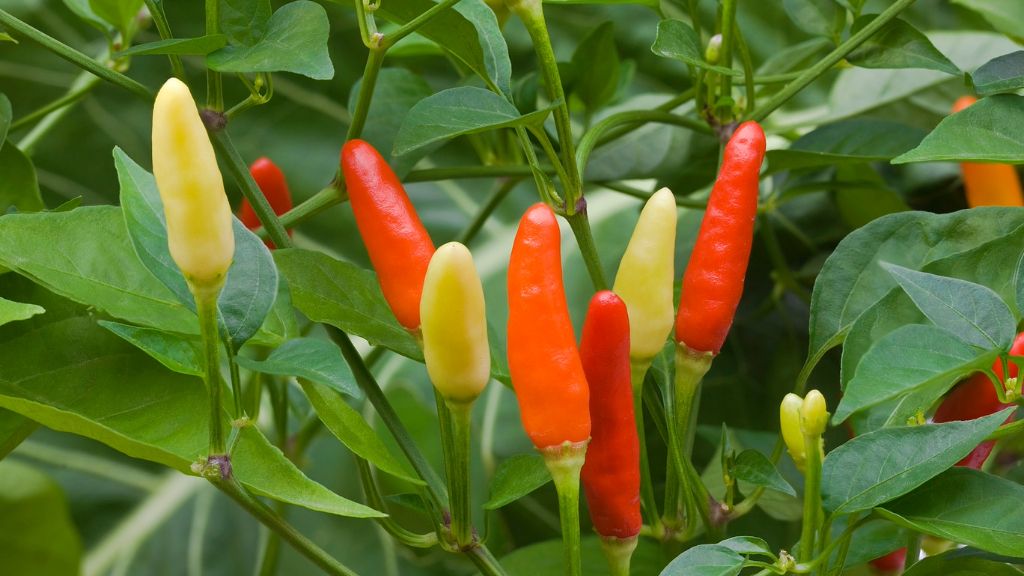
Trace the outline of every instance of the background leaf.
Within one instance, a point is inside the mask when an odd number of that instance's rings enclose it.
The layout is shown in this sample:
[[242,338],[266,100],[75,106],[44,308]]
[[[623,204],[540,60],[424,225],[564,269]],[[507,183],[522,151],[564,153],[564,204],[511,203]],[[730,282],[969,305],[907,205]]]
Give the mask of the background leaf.
[[287,341],[277,348],[263,361],[245,357],[237,357],[238,364],[250,370],[282,376],[294,376],[327,386],[339,393],[358,398],[362,395],[356,384],[350,368],[335,345],[327,341],[314,338],[299,338]]
[[[938,50],[925,35],[907,22],[897,18],[888,22],[874,35],[847,56],[847,60],[854,65],[866,68],[921,68],[937,70],[956,76],[961,74],[960,69]],[[854,34],[874,20],[878,15],[865,15],[855,20],[850,33]]]
[[540,488],[552,480],[550,473],[541,455],[534,453],[516,455],[503,461],[498,468],[491,483],[489,500],[484,505],[485,510],[495,510],[507,505]]
[[78,573],[82,549],[79,536],[72,522],[66,499],[58,485],[44,474],[23,463],[4,461],[0,463],[0,554],[4,559],[4,569],[12,574],[29,574],[41,576],[66,576]]
[[975,90],[979,96],[986,96],[1008,92],[1016,92],[1024,87],[1024,51],[1017,51],[993,59],[978,68],[971,76]]
[[1024,135],[1014,128],[1024,121],[1024,97],[1010,94],[1000,94],[984,98],[968,108],[945,119],[915,148],[892,160],[894,164],[948,160],[982,162],[1024,163]]

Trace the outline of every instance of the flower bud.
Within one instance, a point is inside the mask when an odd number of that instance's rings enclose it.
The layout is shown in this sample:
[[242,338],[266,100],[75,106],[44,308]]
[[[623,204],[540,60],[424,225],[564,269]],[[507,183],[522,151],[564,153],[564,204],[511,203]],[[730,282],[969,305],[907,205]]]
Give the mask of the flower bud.
[[829,416],[826,407],[826,402],[823,395],[817,390],[810,390],[803,400],[800,412],[802,429],[805,435],[815,436],[819,436],[823,434],[827,426]]
[[806,458],[806,452],[803,433],[801,427],[801,409],[804,401],[796,394],[788,393],[784,398],[780,406],[780,426],[783,439],[790,454],[798,469],[803,471]]
[[705,51],[705,60],[710,64],[717,64],[720,57],[722,38],[721,34],[715,34],[710,38]]

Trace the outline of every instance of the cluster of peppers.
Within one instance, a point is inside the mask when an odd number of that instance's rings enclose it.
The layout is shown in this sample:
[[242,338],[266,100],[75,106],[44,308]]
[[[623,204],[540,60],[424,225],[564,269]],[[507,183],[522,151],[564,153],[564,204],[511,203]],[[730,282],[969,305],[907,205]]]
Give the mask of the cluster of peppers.
[[[642,525],[641,502],[663,538],[680,528],[672,520],[686,519],[691,531],[698,514],[711,530],[707,496],[689,460],[700,381],[724,343],[742,293],[757,209],[759,173],[765,152],[765,135],[757,123],[740,124],[725,147],[723,159],[682,284],[678,313],[672,307],[677,208],[671,191],[662,188],[646,202],[620,264],[613,291],[600,291],[591,299],[578,348],[563,289],[559,226],[555,212],[546,204],[535,204],[522,216],[511,252],[508,271],[508,361],[525,431],[547,463],[558,489],[563,522],[578,515],[578,484],[582,480],[595,530],[600,535],[614,574],[626,574]],[[436,249],[397,176],[370,143],[352,139],[342,149],[341,164],[352,209],[385,298],[395,316],[422,346],[427,370],[437,392],[451,507],[448,544],[455,550],[475,546],[468,487],[470,409],[489,381],[491,364],[483,289],[469,249],[454,241]],[[186,84],[171,78],[160,91],[154,105],[153,168],[165,210],[170,253],[195,297],[204,332],[216,331],[215,303],[234,255],[230,208],[211,142]],[[660,351],[674,325],[676,373],[667,408],[675,434],[670,434],[673,473],[683,488],[682,501],[668,494],[664,518],[658,518],[646,462],[641,399],[644,376]],[[803,398],[788,394],[780,406],[781,433],[791,456],[802,471],[820,467],[827,416],[824,397],[814,389]],[[933,415],[936,422],[975,418],[1003,408],[987,376],[978,374],[957,386]],[[1021,204],[1020,186],[1014,174],[997,165],[963,165],[969,204]],[[283,173],[269,160],[262,157],[251,166],[250,173],[278,215],[293,207]],[[578,528],[566,531],[567,562],[571,573],[579,573]],[[993,449],[985,442],[957,465],[979,468]],[[211,461],[225,450],[218,423],[211,423]],[[247,202],[238,215],[248,228],[260,224]],[[881,568],[903,563],[899,551],[875,562]],[[1015,342],[1010,355],[1024,355],[1024,332]],[[212,386],[210,407],[219,414],[219,400]],[[217,367],[215,346],[206,367]],[[998,362],[992,369],[1003,380],[1003,366]],[[1010,378],[1016,378],[1017,366],[1009,364]]]

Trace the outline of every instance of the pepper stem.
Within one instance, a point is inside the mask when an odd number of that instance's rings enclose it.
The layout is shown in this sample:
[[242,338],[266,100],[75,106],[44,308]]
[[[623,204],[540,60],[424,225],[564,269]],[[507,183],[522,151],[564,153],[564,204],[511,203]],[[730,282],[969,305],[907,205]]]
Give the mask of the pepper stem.
[[470,492],[470,438],[472,402],[454,402],[445,400],[450,417],[449,425],[441,429],[444,435],[442,439],[451,513],[451,534],[459,550],[473,546],[473,535]]
[[[696,418],[700,395],[700,384],[703,377],[709,369],[714,356],[710,353],[692,350],[682,342],[676,346],[675,363],[675,377],[669,404],[671,412],[669,431],[669,439],[671,456],[686,503],[686,534],[692,534],[695,528],[695,517],[699,514],[709,533],[716,531],[711,521],[709,496],[690,461],[696,426]],[[665,513],[673,513],[667,508]]]
[[209,437],[209,456],[226,455],[222,417],[222,387],[220,371],[217,298],[223,285],[222,279],[218,284],[201,286],[189,280],[188,285],[194,297],[205,354],[205,377],[210,400]]
[[805,434],[804,439],[806,450],[804,493],[802,531],[797,561],[802,562],[812,561],[814,554],[816,534],[822,519],[821,504],[821,486],[822,454],[823,450],[821,434]]
[[630,576],[630,568],[631,558],[638,544],[638,537],[634,536],[627,538],[606,537],[602,535],[601,540],[602,550],[609,564],[611,576]]
[[634,413],[640,447],[641,499],[642,506],[649,518],[655,535],[660,538],[663,534],[665,528],[659,513],[651,472],[645,437],[645,430],[643,406],[643,388],[645,376],[651,364],[650,360],[643,360],[631,359],[631,377],[634,407]]
[[580,473],[584,462],[588,440],[581,442],[566,442],[561,445],[546,447],[541,450],[548,468],[553,478],[556,490],[558,494],[560,517],[565,553],[566,576],[582,576],[579,510]]

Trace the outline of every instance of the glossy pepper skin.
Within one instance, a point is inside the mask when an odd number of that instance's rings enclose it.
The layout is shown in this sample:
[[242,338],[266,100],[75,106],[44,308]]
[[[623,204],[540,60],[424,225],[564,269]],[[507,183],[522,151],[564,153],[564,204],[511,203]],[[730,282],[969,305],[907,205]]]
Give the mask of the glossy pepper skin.
[[[268,157],[262,157],[250,164],[250,173],[262,193],[267,199],[275,214],[279,216],[285,214],[293,208],[293,200],[283,172]],[[247,199],[243,198],[238,215],[241,222],[250,230],[255,230],[261,227],[261,222]],[[270,249],[274,249],[274,244],[269,240],[264,241]]]
[[759,173],[766,149],[765,135],[759,124],[749,120],[738,127],[726,145],[720,171],[711,193],[707,207],[689,263],[684,274],[675,329],[676,341],[695,351],[716,354],[720,351],[733,320],[742,292],[752,243],[758,198]]
[[166,220],[169,250],[173,259],[189,282],[195,287],[220,286],[232,262],[234,253],[234,237],[232,229],[232,214],[211,142],[188,87],[178,79],[172,78],[163,85],[154,101],[152,136],[153,170],[163,205]]
[[635,361],[648,362],[662,350],[674,320],[673,292],[674,288],[674,263],[677,217],[677,209],[674,196],[668,188],[663,188],[649,198],[642,211],[632,236],[621,259],[614,283],[614,290],[626,303],[630,320],[630,354]]
[[[969,207],[986,206],[1024,206],[1024,196],[1017,173],[1012,165],[993,163],[965,163],[960,164],[963,178],[966,198]],[[964,96],[957,100],[952,109],[953,113],[960,112],[976,102],[977,98],[970,96]]]
[[385,297],[397,319],[407,330],[416,331],[420,325],[420,304],[425,274],[434,250],[433,242],[421,222],[400,181],[382,156],[367,142],[356,139],[345,143],[341,155],[341,163],[349,198],[358,228],[365,244]]
[[602,536],[624,539],[636,536],[641,529],[640,490],[640,447],[634,419],[630,358],[630,323],[625,302],[611,291],[600,291],[592,297],[582,332],[580,355],[590,392],[591,439],[582,471],[582,480],[593,524],[597,533]]
[[[977,373],[958,385],[944,399],[934,414],[933,422],[940,423],[955,421],[970,420],[995,413],[1010,406],[1000,402],[992,381],[984,373]],[[969,454],[955,465],[980,469],[994,448],[995,441],[988,441],[980,444]],[[1010,350],[1010,355],[1019,356],[1024,354],[1024,332],[1018,334]],[[993,366],[993,370],[1002,382],[1006,381],[1001,361],[996,361]],[[1010,361],[1009,366],[1009,377],[1013,378],[1018,376],[1018,366]]]
[[591,435],[588,388],[567,307],[562,277],[559,227],[554,213],[546,204],[536,204],[527,210],[521,219],[511,252],[507,278],[509,311],[507,344],[510,375],[516,392],[525,431],[539,450],[561,446],[566,442],[575,443],[585,442]]
[[438,248],[431,260],[425,276],[421,306],[421,326],[425,363],[432,382],[446,400],[459,403],[471,403],[482,392],[490,377],[490,357],[485,306],[483,289],[469,250],[461,243],[451,242]]
[[871,561],[870,564],[875,570],[884,574],[894,574],[903,570],[905,564],[907,551],[905,547],[891,553]]

